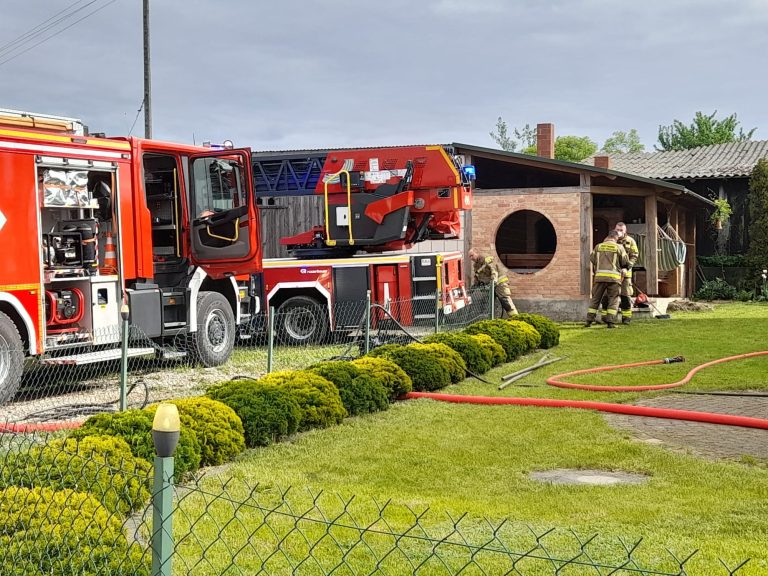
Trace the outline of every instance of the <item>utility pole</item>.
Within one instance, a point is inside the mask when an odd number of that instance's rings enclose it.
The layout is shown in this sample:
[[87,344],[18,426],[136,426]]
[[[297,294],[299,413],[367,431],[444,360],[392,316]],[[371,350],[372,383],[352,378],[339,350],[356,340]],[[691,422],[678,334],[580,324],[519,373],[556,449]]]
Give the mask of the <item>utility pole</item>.
[[143,102],[145,126],[145,138],[152,138],[152,133],[151,95],[151,78],[150,55],[150,41],[149,18],[149,0],[143,0],[143,41],[144,63],[144,98]]

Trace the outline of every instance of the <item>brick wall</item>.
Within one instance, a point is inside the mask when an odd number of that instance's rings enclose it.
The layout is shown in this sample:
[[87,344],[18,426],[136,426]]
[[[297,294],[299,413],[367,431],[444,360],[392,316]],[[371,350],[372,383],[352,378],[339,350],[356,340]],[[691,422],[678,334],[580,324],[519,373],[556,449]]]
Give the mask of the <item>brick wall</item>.
[[[491,189],[475,194],[472,215],[472,245],[482,253],[492,255],[498,259],[495,244],[497,230],[506,217],[516,211],[525,209],[539,212],[549,219],[557,233],[557,247],[552,261],[543,269],[531,274],[508,273],[514,298],[560,300],[582,300],[586,297],[580,293],[580,276],[581,272],[580,255],[580,193],[539,193],[511,194],[507,192],[495,194]],[[506,268],[499,262],[501,271]]]

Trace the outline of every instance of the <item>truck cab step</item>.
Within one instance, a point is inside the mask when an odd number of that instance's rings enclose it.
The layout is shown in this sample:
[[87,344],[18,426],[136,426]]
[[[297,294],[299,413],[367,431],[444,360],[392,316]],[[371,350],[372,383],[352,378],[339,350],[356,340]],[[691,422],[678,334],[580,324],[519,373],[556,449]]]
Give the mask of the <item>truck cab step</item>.
[[[107,361],[120,359],[122,355],[120,348],[110,349],[71,355],[40,359],[40,364],[47,365],[84,365]],[[142,356],[155,355],[155,348],[149,347],[143,348],[128,348],[127,353],[129,358]]]

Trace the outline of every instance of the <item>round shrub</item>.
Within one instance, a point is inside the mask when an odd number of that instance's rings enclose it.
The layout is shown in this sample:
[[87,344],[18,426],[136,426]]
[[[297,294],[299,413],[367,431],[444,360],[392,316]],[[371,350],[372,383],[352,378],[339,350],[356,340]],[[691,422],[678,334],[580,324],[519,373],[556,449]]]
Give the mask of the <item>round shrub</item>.
[[541,336],[533,326],[525,322],[516,320],[508,320],[508,322],[513,328],[518,338],[522,339],[525,347],[523,353],[535,350],[539,345],[541,341]]
[[376,357],[384,357],[401,367],[412,380],[413,391],[431,391],[446,387],[451,383],[451,374],[446,365],[435,360],[431,351],[418,348],[411,345],[407,346],[395,345],[386,345],[374,349],[369,355]]
[[351,363],[356,366],[362,371],[368,374],[382,383],[387,390],[390,401],[393,401],[412,390],[413,386],[410,376],[399,366],[387,358],[381,357],[373,357],[369,355],[353,360]]
[[[156,453],[151,431],[152,427],[152,418],[149,413],[144,410],[129,410],[121,412],[98,414],[88,418],[81,427],[69,433],[72,438],[80,439],[90,436],[112,436],[122,438],[129,446],[133,455],[146,460],[152,462]],[[200,446],[194,431],[182,425],[178,445],[174,454],[175,462],[175,472],[174,477],[177,482],[183,479],[185,475],[196,471],[199,467],[201,457]]]
[[389,408],[388,391],[381,381],[362,370],[350,362],[342,361],[329,361],[320,363],[310,368],[311,371],[327,379],[337,387],[344,407],[349,415],[354,415],[384,410]]
[[[181,426],[194,431],[201,448],[201,466],[216,466],[232,460],[245,449],[244,431],[241,419],[232,408],[221,402],[205,397],[195,397],[170,401],[178,407]],[[146,409],[153,418],[158,405],[152,405]]]
[[512,361],[521,355],[526,349],[526,345],[522,337],[513,329],[508,320],[502,319],[486,320],[480,321],[469,326],[465,329],[465,333],[470,334],[486,334],[492,337],[497,343],[501,345],[505,352],[507,361]]
[[444,365],[449,372],[451,383],[457,383],[463,380],[466,376],[466,365],[460,354],[446,345],[441,343],[429,343],[425,344],[417,343],[413,343],[408,346],[424,350],[431,355],[434,360]]
[[290,391],[273,384],[266,384],[250,379],[239,379],[230,381],[211,387],[207,392],[208,397],[223,403],[232,408],[241,420],[243,425],[246,445],[250,447],[265,446],[297,432],[302,416],[302,412],[298,402]]
[[346,411],[342,403],[339,391],[334,384],[317,374],[304,370],[295,371],[288,370],[270,373],[257,381],[259,382],[277,385],[291,392],[298,403],[302,412],[299,430],[303,431],[315,428],[324,428],[340,423],[346,415]]
[[460,354],[464,361],[468,370],[476,374],[481,374],[487,372],[491,367],[492,361],[484,351],[481,344],[470,335],[459,333],[439,333],[430,336],[422,340],[426,343],[440,343],[448,346]]
[[481,345],[484,354],[492,367],[502,364],[506,361],[506,354],[503,348],[490,336],[486,334],[471,334],[470,337]]
[[541,336],[541,342],[539,347],[543,349],[548,349],[559,344],[560,333],[559,328],[555,322],[544,316],[535,314],[522,313],[522,314],[513,315],[509,320],[517,320],[525,322],[533,326],[538,331]]
[[74,438],[55,439],[45,445],[36,446],[28,450],[9,453],[0,469],[0,486],[46,487],[57,490],[70,489],[91,493],[109,510],[123,515],[142,508],[149,498],[151,482],[151,465],[146,459],[134,457],[127,443],[122,438],[107,436],[88,436],[79,440]]
[[35,574],[54,574],[62,576],[93,576],[104,574],[115,576],[145,576],[149,574],[148,559],[142,555],[143,546],[129,546],[122,524],[122,519],[100,504],[94,495],[65,489],[11,487],[0,490],[0,546],[3,552],[0,556],[0,573],[4,576],[27,576]]

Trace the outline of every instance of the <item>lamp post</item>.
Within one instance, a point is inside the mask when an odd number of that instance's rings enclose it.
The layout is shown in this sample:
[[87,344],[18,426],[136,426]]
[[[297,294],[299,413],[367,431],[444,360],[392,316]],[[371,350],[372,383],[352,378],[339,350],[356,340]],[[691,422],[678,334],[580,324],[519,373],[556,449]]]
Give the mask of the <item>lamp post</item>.
[[179,440],[180,430],[180,422],[177,406],[167,403],[160,403],[158,407],[153,420],[152,432],[156,453],[154,460],[152,547],[152,576],[170,576],[173,550],[172,523],[174,462],[173,455]]

